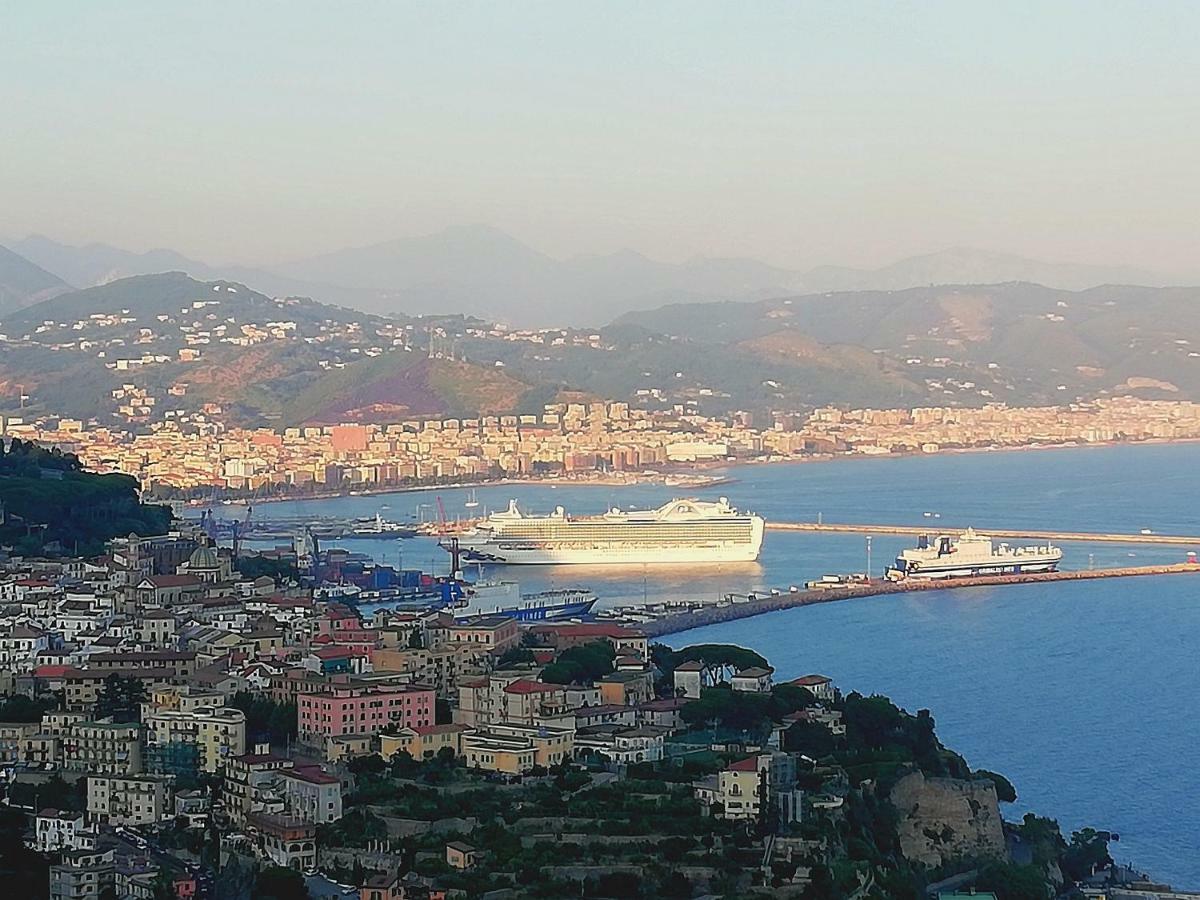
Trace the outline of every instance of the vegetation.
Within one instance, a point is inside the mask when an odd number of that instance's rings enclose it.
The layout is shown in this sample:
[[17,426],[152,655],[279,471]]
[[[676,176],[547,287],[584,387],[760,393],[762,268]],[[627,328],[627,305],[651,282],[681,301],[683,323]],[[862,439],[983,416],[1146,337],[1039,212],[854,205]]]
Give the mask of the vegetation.
[[717,725],[741,731],[761,730],[771,722],[779,720],[786,715],[811,705],[814,701],[811,693],[804,689],[789,685],[778,686],[769,695],[731,690],[727,684],[701,690],[701,697],[684,705],[679,713],[686,724],[695,727]]
[[106,677],[95,704],[95,714],[98,719],[111,718],[114,723],[139,723],[141,719],[141,705],[147,700],[144,682],[137,678],[114,674]]
[[24,842],[24,833],[30,824],[28,817],[21,811],[10,806],[0,806],[0,878],[5,886],[5,896],[27,898],[39,898],[47,896],[49,881],[48,864],[42,856],[26,846]]
[[672,679],[675,668],[685,662],[698,661],[712,667],[729,667],[735,670],[742,670],[754,667],[766,668],[768,664],[766,659],[754,651],[733,645],[715,644],[692,645],[678,650],[656,643],[651,645],[649,651],[652,662],[668,682]]
[[260,871],[255,880],[253,895],[258,900],[307,900],[310,896],[301,873],[285,867],[271,866]]
[[590,682],[611,673],[614,668],[615,651],[607,641],[601,640],[570,648],[562,652],[553,663],[545,667],[540,676],[542,681],[555,684],[566,684]]
[[253,554],[255,555],[239,556],[237,563],[237,569],[245,578],[254,579],[265,576],[271,578],[277,582],[299,579],[299,572],[295,562],[285,559],[279,559]]
[[496,666],[497,669],[502,669],[534,664],[535,660],[534,653],[528,648],[523,646],[519,646],[508,649],[498,660]]
[[138,481],[124,474],[99,475],[83,471],[78,457],[15,438],[5,448],[0,441],[0,503],[5,513],[0,519],[0,543],[13,545],[20,553],[69,552],[75,555],[89,555],[101,552],[106,541],[114,537],[131,533],[158,534],[166,531],[173,517],[168,507],[142,504],[138,498]]
[[29,723],[40,722],[45,712],[51,711],[57,707],[57,699],[52,697],[41,697],[34,699],[22,694],[5,695],[0,702],[0,722],[11,723]]
[[234,694],[228,705],[242,711],[246,716],[246,726],[247,738],[264,738],[272,744],[281,744],[290,739],[294,740],[297,734],[297,706],[293,703],[278,703],[262,695],[242,691]]

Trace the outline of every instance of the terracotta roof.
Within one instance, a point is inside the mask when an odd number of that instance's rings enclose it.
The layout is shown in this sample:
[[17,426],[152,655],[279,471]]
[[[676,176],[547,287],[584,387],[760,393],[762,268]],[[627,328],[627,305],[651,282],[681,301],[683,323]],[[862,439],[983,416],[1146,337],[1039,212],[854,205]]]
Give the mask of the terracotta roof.
[[314,784],[335,784],[340,782],[338,778],[323,771],[317,766],[305,766],[294,768],[284,772],[284,777],[290,777],[299,779]]
[[55,678],[60,678],[78,673],[80,670],[74,667],[67,665],[43,665],[35,668],[33,673],[35,677],[52,679]]
[[757,771],[757,759],[754,757],[750,757],[732,763],[727,766],[727,771],[744,772],[753,772]]
[[832,679],[826,676],[815,674],[809,674],[792,680],[790,683],[799,686],[812,686],[830,683]]
[[559,691],[564,688],[560,685],[554,685],[526,679],[519,679],[507,685],[504,689],[506,693],[523,694],[543,693]]

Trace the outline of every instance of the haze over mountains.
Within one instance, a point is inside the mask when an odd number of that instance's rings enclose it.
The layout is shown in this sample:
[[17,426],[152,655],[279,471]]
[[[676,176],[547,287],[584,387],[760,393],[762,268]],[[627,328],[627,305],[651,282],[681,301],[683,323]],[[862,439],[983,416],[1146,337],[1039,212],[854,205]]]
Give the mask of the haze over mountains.
[[274,296],[305,296],[382,315],[462,313],[521,326],[600,326],[625,313],[680,302],[743,300],[838,291],[897,290],[934,284],[988,284],[1021,281],[1074,291],[1105,284],[1168,285],[1179,280],[1131,267],[1052,263],[961,247],[910,258],[873,270],[826,266],[804,271],[784,269],[751,259],[698,258],[679,264],[660,262],[633,251],[560,260],[550,256],[493,227],[474,225],[450,228],[434,234],[345,249],[285,263],[259,267],[213,265],[165,248],[140,254],[101,244],[71,246],[38,235],[11,242],[10,249],[52,277],[49,281],[13,272],[16,263],[0,260],[0,312],[28,303],[39,291],[56,290],[53,278],[80,289],[127,276],[177,270],[202,280],[232,279]]

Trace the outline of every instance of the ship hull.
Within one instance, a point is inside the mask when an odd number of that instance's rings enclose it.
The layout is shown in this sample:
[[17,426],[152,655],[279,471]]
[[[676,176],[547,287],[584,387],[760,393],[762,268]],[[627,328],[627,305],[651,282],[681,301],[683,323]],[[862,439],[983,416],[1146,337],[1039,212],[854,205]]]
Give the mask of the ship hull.
[[1059,559],[1048,560],[1031,560],[1018,562],[1000,561],[961,565],[924,565],[916,571],[902,571],[896,568],[889,568],[885,576],[893,580],[908,579],[950,579],[997,575],[1043,573],[1057,571]]
[[466,559],[508,565],[615,565],[682,564],[699,565],[757,561],[761,547],[761,536],[758,541],[744,544],[720,545],[663,546],[627,544],[581,548],[569,548],[521,544],[504,541],[472,541],[465,539],[459,543]]
[[[560,619],[581,618],[590,614],[597,601],[595,596],[588,598],[560,603],[541,605],[534,604],[515,607],[500,607],[483,614],[492,615],[499,615],[513,618],[520,622],[552,621]],[[461,618],[462,614],[456,616]]]

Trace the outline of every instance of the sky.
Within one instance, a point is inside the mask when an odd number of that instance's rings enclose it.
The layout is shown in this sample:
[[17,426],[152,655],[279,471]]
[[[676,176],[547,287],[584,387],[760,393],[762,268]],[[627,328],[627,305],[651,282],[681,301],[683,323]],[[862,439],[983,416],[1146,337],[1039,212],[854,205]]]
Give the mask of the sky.
[[672,262],[696,256],[748,256],[795,268],[824,264],[878,266],[912,254],[966,245],[1057,261],[1131,264],[1166,272],[1198,271],[1194,255],[1200,234],[1200,54],[1200,4],[1185,2],[735,2],[350,2],[39,2],[7,7],[0,33],[0,236],[40,233],[68,242],[102,241],[135,250],[165,246],[211,262],[264,264],[471,223],[489,223],[557,257],[632,249]]

